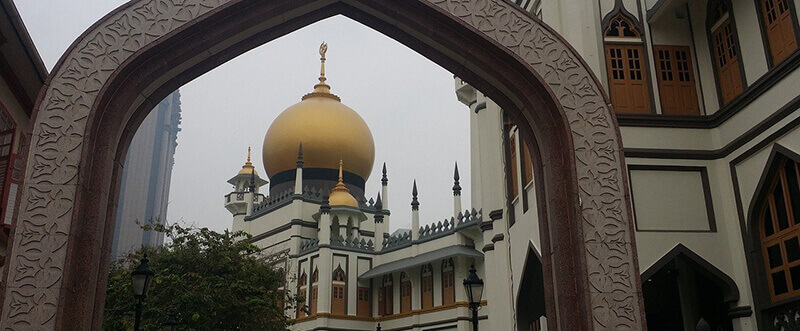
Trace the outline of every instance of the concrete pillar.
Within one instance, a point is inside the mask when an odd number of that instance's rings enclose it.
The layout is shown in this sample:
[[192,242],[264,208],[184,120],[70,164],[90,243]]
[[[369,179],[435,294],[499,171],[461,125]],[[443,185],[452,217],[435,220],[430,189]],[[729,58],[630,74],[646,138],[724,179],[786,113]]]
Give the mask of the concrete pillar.
[[375,223],[374,242],[374,250],[377,251],[381,250],[383,243],[384,235],[386,228],[384,222],[384,217],[383,213],[384,207],[381,194],[379,194],[376,201],[375,205],[376,213],[373,218]]
[[332,272],[332,253],[329,246],[321,246],[319,252],[319,258],[317,259],[319,273],[318,292],[317,313],[331,313]]
[[358,271],[358,260],[354,255],[352,259],[348,259],[347,274],[347,287],[346,291],[347,309],[347,315],[355,316],[357,313],[357,309]]

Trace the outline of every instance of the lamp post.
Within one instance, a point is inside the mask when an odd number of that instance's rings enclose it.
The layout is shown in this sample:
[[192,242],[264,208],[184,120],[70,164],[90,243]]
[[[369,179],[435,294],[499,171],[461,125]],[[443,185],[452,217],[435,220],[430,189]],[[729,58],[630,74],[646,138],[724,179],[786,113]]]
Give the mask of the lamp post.
[[469,303],[469,307],[472,312],[473,331],[478,331],[478,310],[480,306],[484,283],[482,279],[478,277],[474,265],[472,265],[466,279],[463,280],[463,283]]
[[165,331],[177,331],[178,329],[179,323],[174,315],[169,315],[169,317],[162,324],[162,330]]
[[140,261],[140,263],[131,274],[134,296],[137,301],[135,311],[134,331],[140,331],[140,326],[142,310],[142,305],[154,277],[154,273],[150,268],[148,264],[149,260],[145,253],[143,257]]

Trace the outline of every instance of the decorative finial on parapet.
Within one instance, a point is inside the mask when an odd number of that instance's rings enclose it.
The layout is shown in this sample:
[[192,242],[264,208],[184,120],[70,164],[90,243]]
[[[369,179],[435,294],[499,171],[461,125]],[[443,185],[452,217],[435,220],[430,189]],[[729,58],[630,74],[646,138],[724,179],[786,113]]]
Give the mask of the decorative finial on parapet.
[[416,180],[414,180],[412,192],[412,203],[411,201],[412,210],[418,210],[419,206],[418,197],[418,192],[417,187]]
[[379,212],[383,210],[383,205],[380,192],[377,195],[377,199],[374,205],[375,209]]
[[384,161],[382,171],[382,176],[381,183],[382,181],[382,186],[387,186],[388,182],[387,172],[386,168],[386,164]]
[[297,168],[303,168],[304,162],[303,156],[303,152],[302,141],[299,145],[298,151],[297,162]]
[[453,191],[454,195],[460,196],[461,195],[461,191],[462,189],[459,182],[460,178],[458,170],[457,162],[455,163],[454,178],[454,182]]

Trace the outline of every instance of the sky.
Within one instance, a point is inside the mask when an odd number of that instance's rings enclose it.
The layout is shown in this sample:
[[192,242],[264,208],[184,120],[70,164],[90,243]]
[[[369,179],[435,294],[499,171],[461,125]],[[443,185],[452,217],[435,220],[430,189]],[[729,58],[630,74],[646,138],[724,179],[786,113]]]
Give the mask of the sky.
[[[223,206],[223,196],[233,190],[227,181],[238,172],[245,160],[248,146],[253,146],[253,161],[260,174],[265,174],[260,153],[266,129],[281,111],[299,101],[302,95],[311,91],[319,75],[319,45],[323,41],[328,43],[326,75],[334,93],[362,116],[372,131],[376,148],[374,169],[366,185],[367,196],[373,196],[380,190],[381,164],[387,163],[389,187],[390,230],[410,227],[412,181],[416,179],[419,191],[421,224],[432,223],[452,216],[453,165],[457,162],[460,169],[464,208],[470,207],[469,108],[456,100],[452,74],[409,48],[359,23],[342,16],[336,16],[310,25],[252,50],[218,67],[181,87],[182,121],[175,157],[168,209],[168,220],[219,230],[231,228],[232,216]],[[126,1],[120,0],[74,0],[70,1],[26,0],[15,3],[46,66],[50,70],[74,40],[98,19]]]

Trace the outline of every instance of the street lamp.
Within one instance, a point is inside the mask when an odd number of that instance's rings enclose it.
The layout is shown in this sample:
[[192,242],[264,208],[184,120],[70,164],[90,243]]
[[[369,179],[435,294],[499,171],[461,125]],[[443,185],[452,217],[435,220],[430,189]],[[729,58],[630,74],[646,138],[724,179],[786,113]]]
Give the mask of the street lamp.
[[179,323],[174,315],[169,315],[169,316],[166,321],[162,323],[162,330],[165,331],[177,331],[178,329]]
[[472,265],[466,279],[463,280],[463,283],[469,303],[469,307],[472,311],[472,316],[473,330],[478,331],[478,310],[480,306],[484,283],[482,279],[478,277],[474,265]]
[[139,331],[142,311],[142,305],[154,277],[154,273],[150,268],[148,264],[149,261],[145,253],[143,257],[140,261],[140,263],[131,274],[134,296],[137,300],[135,313],[134,330]]

